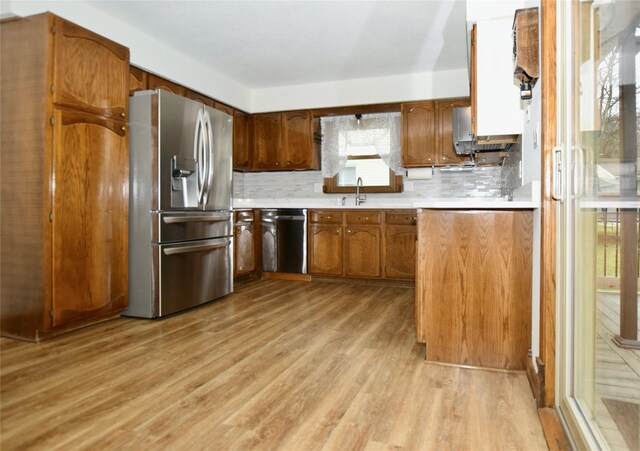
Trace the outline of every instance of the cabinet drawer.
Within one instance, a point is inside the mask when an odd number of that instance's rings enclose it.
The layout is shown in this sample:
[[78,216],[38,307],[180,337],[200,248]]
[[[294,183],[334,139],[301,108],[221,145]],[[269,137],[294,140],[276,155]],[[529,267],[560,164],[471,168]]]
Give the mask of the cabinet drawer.
[[417,210],[397,210],[395,211],[387,211],[385,214],[385,223],[395,225],[417,225]]
[[310,221],[312,223],[335,224],[342,224],[342,212],[333,210],[311,210]]
[[347,224],[381,224],[381,217],[382,215],[380,211],[366,210],[360,210],[358,211],[350,211],[346,213]]
[[252,210],[237,210],[235,211],[236,219],[235,217],[236,222],[252,222],[254,219],[254,214]]

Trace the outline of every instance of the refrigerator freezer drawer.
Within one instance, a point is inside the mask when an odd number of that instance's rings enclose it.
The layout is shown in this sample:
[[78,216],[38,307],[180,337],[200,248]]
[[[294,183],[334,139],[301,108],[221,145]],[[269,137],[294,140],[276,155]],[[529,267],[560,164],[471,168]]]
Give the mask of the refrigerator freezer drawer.
[[153,241],[163,243],[191,240],[205,239],[213,237],[232,236],[232,211],[225,211],[223,212],[197,212],[181,213],[177,212],[167,213],[151,213],[155,216],[154,222],[158,224],[159,235],[154,233]]
[[156,316],[165,316],[218,298],[230,293],[232,289],[232,274],[231,270],[232,246],[232,237],[222,238],[158,246],[160,265],[160,295],[159,310]]
[[147,244],[146,251],[142,251],[134,255],[131,261],[129,283],[130,300],[128,309],[123,314],[127,316],[150,318],[165,316],[216,299],[232,292],[233,288],[232,269],[233,237],[220,238],[158,245]]

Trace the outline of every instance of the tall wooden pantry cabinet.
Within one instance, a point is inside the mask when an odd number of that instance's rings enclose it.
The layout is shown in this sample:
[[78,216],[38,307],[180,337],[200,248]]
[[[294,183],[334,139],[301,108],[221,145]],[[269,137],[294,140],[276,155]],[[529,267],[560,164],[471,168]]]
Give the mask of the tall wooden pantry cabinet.
[[0,278],[2,286],[0,301],[2,335],[36,341],[40,338],[116,315],[128,306],[128,134],[127,125],[129,78],[129,53],[128,49],[54,15],[45,14],[0,22],[1,52],[1,205]]

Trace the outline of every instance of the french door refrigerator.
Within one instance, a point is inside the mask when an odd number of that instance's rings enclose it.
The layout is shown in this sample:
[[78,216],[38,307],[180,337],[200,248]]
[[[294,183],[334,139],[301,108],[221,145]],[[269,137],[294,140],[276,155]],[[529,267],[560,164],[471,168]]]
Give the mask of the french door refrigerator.
[[130,98],[130,207],[129,236],[129,308],[123,313],[128,316],[159,318],[221,297],[233,291],[233,234],[231,203],[232,187],[232,116],[192,100],[167,92],[159,90],[138,93]]

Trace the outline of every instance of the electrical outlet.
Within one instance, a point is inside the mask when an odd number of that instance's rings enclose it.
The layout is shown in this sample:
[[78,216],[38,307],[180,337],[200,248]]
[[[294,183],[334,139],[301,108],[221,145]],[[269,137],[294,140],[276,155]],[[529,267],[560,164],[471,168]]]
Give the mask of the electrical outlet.
[[319,183],[315,183],[314,186],[314,192],[317,193],[322,193],[323,191],[323,184]]
[[404,183],[404,191],[410,192],[414,191],[414,182],[406,181]]

